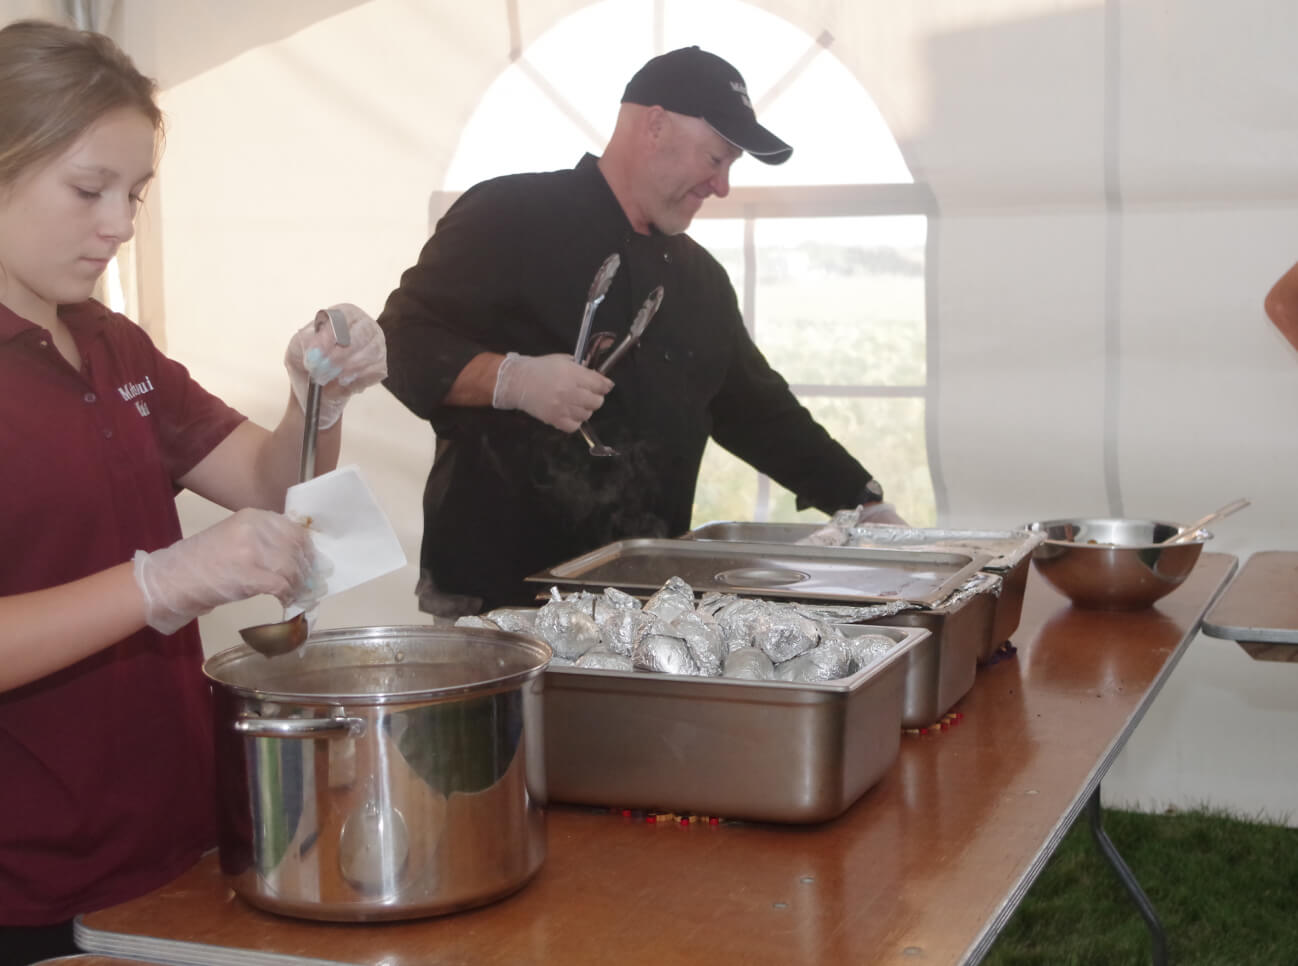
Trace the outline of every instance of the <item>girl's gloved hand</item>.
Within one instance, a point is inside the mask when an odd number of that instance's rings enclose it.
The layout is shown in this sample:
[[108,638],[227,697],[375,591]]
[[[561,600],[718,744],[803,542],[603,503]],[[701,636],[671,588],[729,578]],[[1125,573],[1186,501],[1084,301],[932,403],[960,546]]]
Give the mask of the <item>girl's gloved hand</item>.
[[305,412],[308,383],[313,380],[322,386],[318,428],[325,431],[337,421],[349,397],[387,377],[385,336],[377,323],[366,313],[354,305],[343,303],[330,307],[342,311],[347,320],[351,343],[347,346],[337,346],[331,326],[323,325],[317,332],[313,321],[294,333],[287,348],[284,361],[295,396]]
[[307,528],[276,512],[245,508],[211,527],[154,552],[136,551],[133,559],[135,580],[146,602],[146,623],[163,634],[170,634],[217,605],[271,593],[286,606],[296,603],[308,610],[323,595],[327,563],[317,556]]

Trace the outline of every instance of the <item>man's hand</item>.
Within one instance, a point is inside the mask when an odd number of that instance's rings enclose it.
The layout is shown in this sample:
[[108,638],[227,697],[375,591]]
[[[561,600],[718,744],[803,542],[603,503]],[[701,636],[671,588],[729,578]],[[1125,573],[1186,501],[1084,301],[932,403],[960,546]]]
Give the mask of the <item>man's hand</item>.
[[857,520],[858,524],[881,524],[908,527],[908,523],[897,514],[891,503],[881,501],[863,504],[859,509]]
[[498,370],[492,401],[493,408],[520,410],[549,425],[566,433],[575,432],[603,403],[604,397],[613,387],[612,381],[599,373],[576,363],[566,353],[534,357],[511,352],[505,358]]

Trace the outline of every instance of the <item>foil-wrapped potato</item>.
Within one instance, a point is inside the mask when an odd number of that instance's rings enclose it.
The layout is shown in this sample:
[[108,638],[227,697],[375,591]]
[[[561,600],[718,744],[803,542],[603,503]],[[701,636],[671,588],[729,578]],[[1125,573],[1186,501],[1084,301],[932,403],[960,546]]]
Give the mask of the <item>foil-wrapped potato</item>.
[[815,647],[819,642],[819,632],[816,622],[802,616],[789,608],[769,607],[752,623],[752,644],[766,653],[776,665],[781,664]]
[[720,676],[723,661],[728,651],[716,620],[695,610],[690,610],[679,615],[671,623],[671,628],[683,638],[699,672],[707,676]]
[[768,611],[770,605],[761,600],[742,598],[732,595],[716,595],[701,602],[701,609],[715,617],[720,627],[723,639],[727,641],[731,650],[752,644],[755,626]]
[[613,652],[602,647],[597,647],[588,651],[575,661],[575,666],[580,668],[627,671],[634,671],[634,666],[630,658]]
[[536,612],[535,631],[551,648],[555,655],[574,660],[600,644],[601,638],[599,627],[587,609],[591,601],[582,598],[564,599],[554,590],[551,599]]
[[757,648],[749,646],[730,651],[724,661],[723,676],[733,678],[751,680],[775,680],[774,665],[764,652]]
[[840,641],[831,639],[775,667],[775,675],[777,680],[801,683],[823,683],[847,676],[852,673],[852,657]]
[[534,621],[536,616],[521,609],[512,609],[502,608],[488,612],[482,616],[493,622],[499,629],[514,633],[535,634]]
[[486,629],[499,630],[503,629],[495,621],[484,615],[465,615],[456,619],[454,623],[454,627],[464,627]]
[[867,634],[849,637],[839,633],[852,660],[852,673],[870,666],[898,647],[898,642],[892,638],[881,634]]
[[596,621],[600,631],[603,646],[614,653],[630,658],[636,635],[643,623],[653,617],[643,612],[639,600],[615,588],[606,588],[603,595],[603,605],[596,608]]
[[676,674],[699,675],[699,669],[690,652],[685,640],[674,631],[668,623],[656,615],[650,615],[651,619],[643,623],[634,642],[631,660],[637,669]]
[[646,601],[644,610],[660,617],[669,623],[681,614],[693,611],[695,607],[693,588],[680,577],[670,577],[665,584]]
[[797,606],[709,591],[696,604],[690,584],[674,576],[642,606],[639,600],[613,587],[598,594],[582,591],[565,596],[552,587],[550,600],[528,618],[519,609],[506,609],[457,621],[457,626],[497,626],[539,636],[551,646],[554,665],[761,680],[821,683],[850,676],[874,663],[898,645],[883,633],[848,636],[821,614],[800,612]]

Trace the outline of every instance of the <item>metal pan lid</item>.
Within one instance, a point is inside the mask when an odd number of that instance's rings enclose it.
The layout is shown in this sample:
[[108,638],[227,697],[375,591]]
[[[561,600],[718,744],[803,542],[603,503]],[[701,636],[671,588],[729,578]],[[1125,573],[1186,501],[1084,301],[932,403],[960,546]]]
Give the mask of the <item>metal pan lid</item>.
[[[843,547],[905,547],[947,550],[966,550],[991,555],[983,569],[995,571],[1008,571],[1029,555],[1044,538],[1026,529],[1000,530],[944,528],[918,528],[881,525],[858,524],[840,529]],[[713,521],[689,531],[681,539],[719,541],[779,543],[802,543],[833,524],[822,524],[731,521]]]
[[208,679],[239,694],[262,699],[308,702],[322,701],[373,704],[412,700],[431,701],[512,689],[541,674],[552,656],[547,644],[520,634],[477,628],[435,628],[421,625],[338,628],[313,633],[298,651],[268,658],[242,644],[207,658],[202,669]]
[[861,603],[903,600],[921,606],[936,606],[986,563],[990,555],[971,551],[944,551],[910,548],[832,548],[782,543],[739,543],[661,539],[634,539],[615,542],[527,578],[532,582],[583,588],[614,587],[629,592],[658,590],[670,577],[679,577],[699,592],[718,592],[775,599]]

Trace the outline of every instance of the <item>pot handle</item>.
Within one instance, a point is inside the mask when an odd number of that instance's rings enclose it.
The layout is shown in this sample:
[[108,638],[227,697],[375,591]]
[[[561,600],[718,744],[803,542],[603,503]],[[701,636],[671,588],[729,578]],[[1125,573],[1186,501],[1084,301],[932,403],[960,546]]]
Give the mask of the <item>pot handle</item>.
[[235,732],[250,737],[285,738],[306,738],[313,739],[335,737],[359,737],[366,731],[366,721],[362,718],[346,716],[341,712],[325,718],[276,718],[241,715],[236,718],[232,726]]

